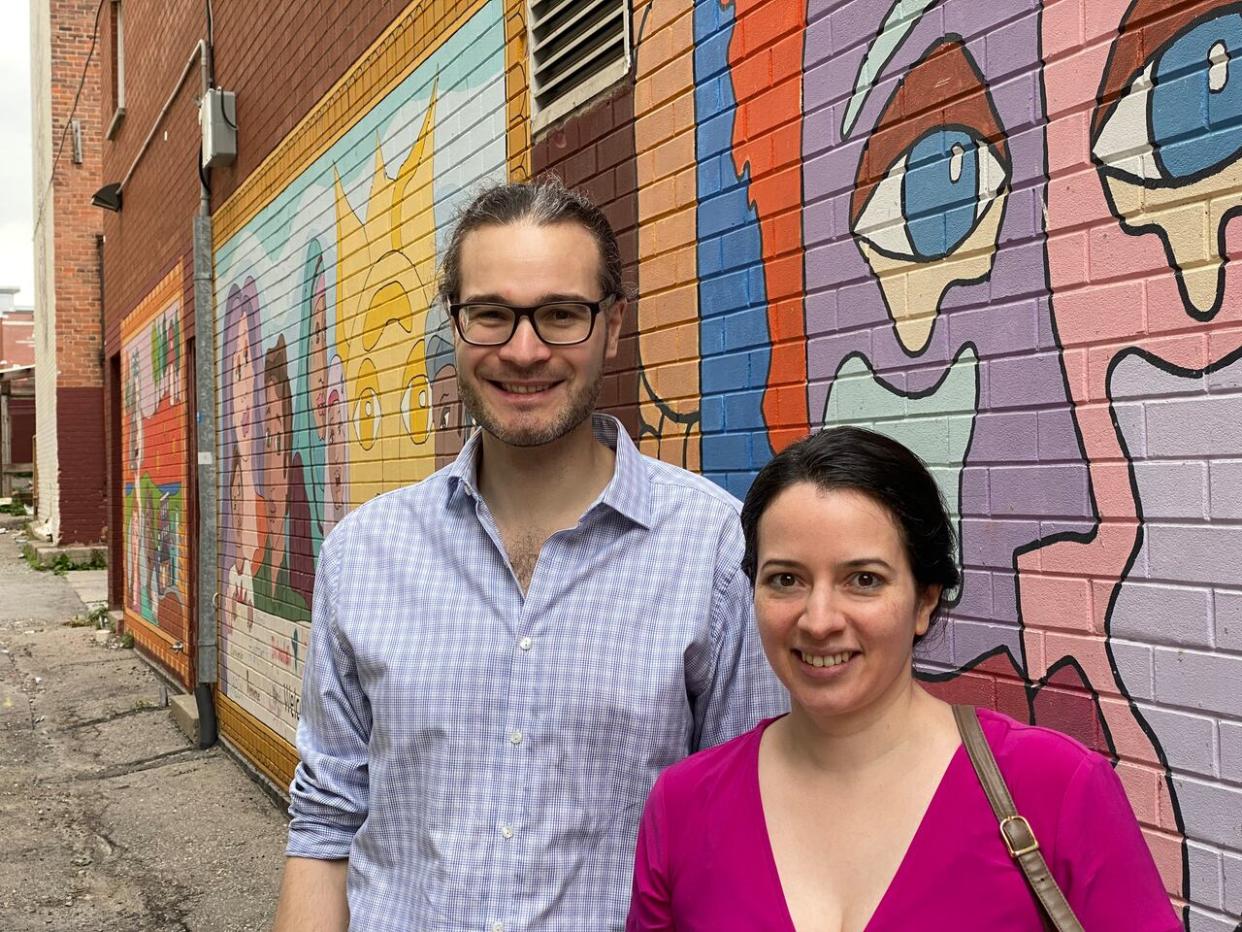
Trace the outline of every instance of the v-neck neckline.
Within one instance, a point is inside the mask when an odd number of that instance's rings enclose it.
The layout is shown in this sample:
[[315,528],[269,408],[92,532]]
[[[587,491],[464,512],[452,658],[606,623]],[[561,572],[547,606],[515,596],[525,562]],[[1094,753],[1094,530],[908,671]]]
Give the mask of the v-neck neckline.
[[[781,932],[796,932],[775,857],[763,802],[759,778],[759,755],[763,736],[772,724],[785,716],[778,716],[765,722],[757,732],[750,763],[750,790],[762,835],[763,865],[770,885],[779,895],[783,920]],[[965,745],[959,744],[950,759],[903,855],[885,890],[861,932],[872,932],[872,925],[878,917],[882,917],[891,892],[899,883],[913,861],[912,855],[920,846],[931,813],[936,809],[947,789],[951,776],[955,776],[965,758]]]

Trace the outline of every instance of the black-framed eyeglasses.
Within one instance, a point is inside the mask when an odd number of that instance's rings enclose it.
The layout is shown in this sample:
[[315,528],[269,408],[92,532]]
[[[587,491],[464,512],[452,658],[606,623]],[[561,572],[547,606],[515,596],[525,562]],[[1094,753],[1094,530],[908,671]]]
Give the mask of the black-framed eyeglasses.
[[538,338],[548,345],[563,346],[579,344],[589,339],[592,334],[597,315],[613,301],[612,296],[598,302],[582,301],[558,301],[524,307],[488,302],[450,303],[449,310],[458,333],[466,343],[477,346],[500,346],[508,342],[513,336],[521,319],[528,318]]

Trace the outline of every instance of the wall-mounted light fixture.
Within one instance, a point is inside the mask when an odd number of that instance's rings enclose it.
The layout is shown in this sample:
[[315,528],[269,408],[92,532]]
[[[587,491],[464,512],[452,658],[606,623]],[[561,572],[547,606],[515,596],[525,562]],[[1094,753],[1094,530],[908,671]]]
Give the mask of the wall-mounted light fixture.
[[121,183],[112,183],[100,188],[91,198],[91,205],[115,212],[121,211],[122,201]]

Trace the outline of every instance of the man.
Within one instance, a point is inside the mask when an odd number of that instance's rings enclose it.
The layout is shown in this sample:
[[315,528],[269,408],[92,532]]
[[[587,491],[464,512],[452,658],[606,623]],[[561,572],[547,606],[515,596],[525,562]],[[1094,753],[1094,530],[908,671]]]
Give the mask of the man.
[[481,194],[465,211],[446,251],[441,295],[453,316],[459,397],[480,428],[453,464],[420,483],[376,498],[347,516],[324,543],[315,590],[311,659],[306,667],[286,873],[277,922],[278,931],[597,930],[622,928],[629,901],[633,848],[643,801],[659,770],[695,750],[722,742],[786,706],[763,658],[752,623],[736,501],[706,480],[641,455],[614,418],[593,414],[606,361],[615,357],[626,305],[617,242],[603,215],[585,199],[550,181],[498,187]]

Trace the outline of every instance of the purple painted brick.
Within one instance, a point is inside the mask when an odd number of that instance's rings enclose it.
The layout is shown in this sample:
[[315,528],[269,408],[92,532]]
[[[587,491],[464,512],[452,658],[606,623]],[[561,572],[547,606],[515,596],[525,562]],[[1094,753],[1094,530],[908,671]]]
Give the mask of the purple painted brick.
[[806,307],[806,328],[808,337],[835,331],[837,327],[837,294],[835,290],[822,291],[807,295],[805,303]]
[[1158,702],[1242,718],[1242,690],[1237,687],[1242,681],[1242,657],[1168,648],[1154,647],[1156,696]]
[[955,309],[943,316],[949,332],[948,340],[951,346],[958,347],[969,341],[981,347],[988,347],[998,344],[1008,347],[1034,347],[1040,308],[1030,298],[993,306],[967,309]]
[[1197,901],[1202,905],[1217,910],[1223,909],[1223,859],[1220,851],[1214,848],[1192,842],[1187,842],[1187,859],[1191,880],[1191,886],[1195,891]]
[[[1221,772],[1237,782],[1237,775],[1242,774],[1242,722],[1236,722],[1221,720],[1218,724],[1218,735]],[[1242,896],[1242,888],[1237,892]]]
[[[987,471],[986,467],[976,467],[968,466],[963,469],[961,491],[961,506],[963,515],[974,515],[985,516],[990,513],[990,497]],[[993,562],[972,561],[977,565],[997,565]]]
[[997,567],[1009,565],[1012,558],[1014,538],[1029,541],[1039,539],[1039,522],[1031,520],[1005,520],[964,518],[962,522],[963,561],[968,565],[976,567]]
[[806,245],[830,243],[848,239],[845,227],[837,227],[837,219],[833,201],[821,200],[814,202],[808,202],[803,209],[804,240]]
[[987,70],[994,79],[1007,76],[1018,70],[1029,67],[1030,50],[1040,47],[1039,22],[1039,9],[1032,9],[1032,11],[1003,26],[985,31],[986,37],[986,56]]
[[1210,512],[1213,519],[1242,519],[1242,461],[1211,461],[1209,470]]
[[1224,908],[1227,913],[1235,916],[1242,915],[1242,854],[1235,853],[1238,845],[1234,844],[1234,852],[1228,851],[1222,851],[1222,862],[1224,878]]
[[1242,788],[1235,787],[1174,775],[1173,783],[1183,810],[1189,809],[1205,816],[1198,820],[1199,838],[1204,841],[1235,849],[1242,839]]
[[1021,189],[1012,191],[1008,196],[1005,209],[1006,215],[999,239],[999,246],[1002,250],[1012,244],[1031,240],[1041,232],[1042,218],[1042,186],[1027,186]]
[[1140,708],[1146,721],[1156,733],[1169,760],[1176,769],[1189,772],[1210,778],[1218,773],[1218,758],[1216,744],[1216,720],[1209,717],[1143,704]]
[[1115,637],[1111,642],[1111,650],[1119,673],[1131,697],[1135,699],[1154,700],[1154,666],[1153,649],[1145,645],[1119,640]]
[[1188,926],[1189,932],[1237,932],[1237,926],[1234,919],[1209,912],[1192,904],[1189,911],[1189,919]]
[[[1152,401],[1148,403],[1146,413],[1149,454],[1153,456],[1236,456],[1238,447],[1238,424],[1242,422],[1242,396],[1234,395],[1221,397],[1195,397]],[[1189,431],[1186,426],[1192,424],[1195,428]]]
[[1049,410],[1041,410],[1038,414],[1038,457],[1042,462],[1078,462],[1082,456],[1072,416],[1067,407]]
[[967,620],[955,620],[954,625],[953,661],[959,668],[966,665],[998,647],[1006,647],[1016,656],[1020,655],[1020,647],[1021,633],[1016,624],[978,623]]
[[1214,594],[1215,642],[1218,649],[1234,651],[1242,653],[1242,592],[1234,591],[1225,591],[1217,589]]
[[[946,9],[944,26],[947,31],[967,36],[980,35],[1002,25],[1014,15],[1016,3],[968,3],[958,2],[949,4]],[[1029,48],[1023,56],[1024,60],[1030,57]],[[1031,3],[1021,4],[1029,9]]]
[[1113,412],[1121,432],[1121,436],[1132,460],[1147,457],[1145,410],[1142,401],[1114,402]]
[[1044,247],[1041,241],[1030,241],[1020,244],[1013,244],[998,253],[993,273],[990,279],[990,300],[994,302],[1006,302],[1017,298],[1031,296],[1046,291],[1044,276]]
[[1038,443],[1039,435],[1038,414],[1032,410],[1000,413],[980,413],[975,420],[975,429],[971,449],[971,462],[984,464],[1012,462],[1016,460],[1032,461],[1038,458]]
[[1153,524],[1146,528],[1149,574],[1151,578],[1213,584],[1233,585],[1242,578],[1242,527],[1173,525]]
[[[861,352],[870,357],[870,331],[861,331],[816,337],[808,341],[808,377],[815,381],[831,379],[835,377],[838,365],[824,365],[825,361],[838,361],[851,352]],[[823,412],[818,410],[811,415],[813,423],[817,423]]]
[[988,360],[982,364],[988,371],[988,400],[992,408],[1030,407],[1065,403],[1065,399],[1059,359],[1056,354],[1032,354],[1011,358]]
[[1149,521],[1160,519],[1200,521],[1208,516],[1207,465],[1201,462],[1167,461],[1134,462],[1133,469],[1138,486],[1144,518]]
[[1112,614],[1111,629],[1113,636],[1176,647],[1195,647],[1209,649],[1213,646],[1212,594],[1210,589],[1173,586],[1167,584],[1138,582],[1131,577],[1123,585]]
[[1045,465],[1038,468],[1023,466],[990,468],[989,479],[991,507],[994,514],[1026,516],[1076,516],[1085,512],[1087,500],[1087,476],[1085,468],[1075,465]]

